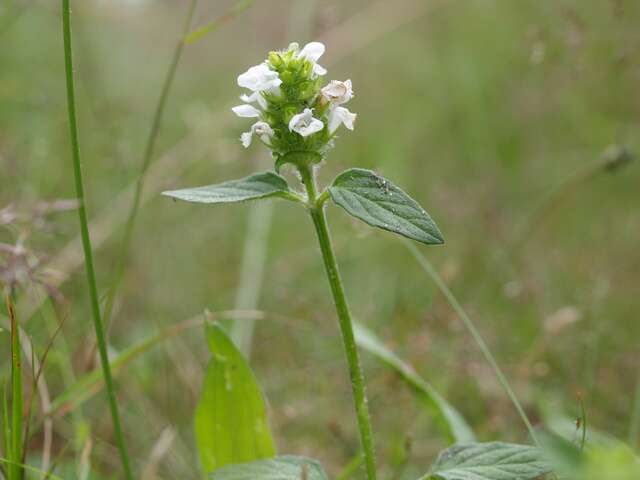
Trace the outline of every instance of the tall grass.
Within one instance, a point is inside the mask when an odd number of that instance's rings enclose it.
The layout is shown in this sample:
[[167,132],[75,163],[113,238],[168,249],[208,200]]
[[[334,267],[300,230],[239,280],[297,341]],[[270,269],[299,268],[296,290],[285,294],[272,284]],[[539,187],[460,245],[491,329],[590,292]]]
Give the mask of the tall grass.
[[76,193],[79,202],[78,211],[86,273],[87,284],[89,291],[92,315],[101,363],[117,445],[126,479],[133,480],[133,476],[121,424],[115,389],[110,367],[106,341],[99,302],[91,241],[89,233],[81,163],[77,123],[75,91],[73,74],[74,70],[71,41],[70,0],[62,0],[62,16],[63,38],[69,131],[72,153],[72,160]]

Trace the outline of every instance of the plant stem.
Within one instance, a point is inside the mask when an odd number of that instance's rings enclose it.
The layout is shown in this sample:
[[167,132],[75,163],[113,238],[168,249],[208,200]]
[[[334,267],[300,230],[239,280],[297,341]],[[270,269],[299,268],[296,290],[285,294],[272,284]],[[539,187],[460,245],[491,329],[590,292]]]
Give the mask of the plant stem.
[[405,245],[413,255],[421,267],[431,278],[450,304],[470,334],[494,372],[499,382],[509,397],[526,427],[533,441],[538,445],[538,441],[533,427],[527,415],[492,353],[474,324],[453,293],[447,286],[433,266],[428,260],[410,240],[403,240]]
[[353,395],[359,428],[360,437],[368,480],[376,480],[376,470],[373,435],[364,382],[364,377],[356,344],[352,321],[337,263],[333,249],[323,206],[317,203],[318,198],[313,171],[307,166],[298,168],[307,191],[309,211],[315,227],[336,309],[349,368]]
[[11,449],[11,453],[6,453],[12,462],[9,466],[9,479],[19,480],[22,475],[22,469],[20,462],[22,455],[21,449],[22,445],[22,422],[23,412],[22,379],[20,336],[13,301],[12,294],[8,293],[5,299],[10,322],[11,352],[11,356],[12,362],[11,367],[12,397],[11,430],[11,445],[6,447]]
[[175,75],[184,47],[184,38],[191,26],[196,6],[198,0],[191,0],[190,4],[180,37],[176,45],[160,94],[145,147],[141,168],[136,182],[133,200],[128,215],[114,275],[113,283],[109,291],[105,305],[104,314],[104,321],[108,325],[111,318],[115,297],[120,283],[123,277],[130,245],[133,237],[134,227],[140,207],[145,178],[153,157],[156,141],[159,133],[164,110]]
[[71,44],[70,9],[69,0],[62,0],[62,14],[67,100],[69,127],[76,194],[79,201],[78,211],[88,287],[96,336],[114,429],[117,444],[126,479],[133,480],[131,469],[123,435],[113,381],[110,368],[104,331],[101,316],[97,290],[91,242],[89,234],[81,166],[77,124],[73,72],[73,62]]

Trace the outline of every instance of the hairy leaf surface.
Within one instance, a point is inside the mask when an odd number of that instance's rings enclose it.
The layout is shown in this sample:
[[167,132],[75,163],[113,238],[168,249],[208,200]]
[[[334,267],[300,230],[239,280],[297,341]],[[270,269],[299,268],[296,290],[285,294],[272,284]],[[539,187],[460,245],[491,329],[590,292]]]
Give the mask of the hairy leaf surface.
[[414,200],[399,188],[384,178],[369,170],[354,168],[341,173],[334,181],[328,190],[333,201],[351,215],[373,226],[399,234],[425,244],[440,244],[444,242],[442,234],[427,212]]
[[305,457],[285,455],[269,459],[234,465],[230,465],[219,469],[211,473],[209,477],[210,480],[299,480],[303,479],[310,480],[327,480],[327,477],[321,465],[316,461]]
[[207,186],[162,192],[164,195],[186,201],[200,203],[232,203],[274,197],[278,197],[290,199],[296,199],[295,193],[291,192],[285,179],[273,172],[264,172],[254,174],[244,178]]
[[531,446],[493,442],[462,445],[456,445],[442,452],[428,475],[424,476],[421,480],[535,480],[550,472],[550,467],[543,457],[541,450]]

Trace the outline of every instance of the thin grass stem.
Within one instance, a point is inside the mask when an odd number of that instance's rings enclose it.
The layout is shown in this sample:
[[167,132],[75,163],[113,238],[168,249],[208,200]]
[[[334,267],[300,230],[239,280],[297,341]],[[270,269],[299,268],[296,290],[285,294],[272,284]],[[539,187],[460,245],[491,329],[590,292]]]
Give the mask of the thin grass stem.
[[183,51],[185,43],[183,39],[191,27],[198,0],[191,0],[182,31],[173,53],[155,110],[149,134],[146,143],[139,175],[136,182],[132,201],[125,226],[115,271],[113,282],[107,296],[104,311],[104,322],[108,325],[110,321],[117,291],[124,275],[128,254],[133,236],[135,223],[140,209],[142,195],[145,183],[146,175],[153,158],[164,112],[167,101]]
[[110,368],[106,342],[99,303],[91,242],[89,233],[80,156],[76,110],[73,71],[73,60],[71,42],[70,11],[70,0],[62,0],[62,19],[68,115],[70,139],[72,150],[72,157],[76,194],[79,201],[78,211],[84,256],[86,274],[95,331],[113,424],[117,444],[126,480],[133,480],[130,464],[121,424],[113,381]]
[[10,452],[10,458],[13,463],[9,464],[9,480],[19,480],[22,475],[22,467],[20,463],[22,456],[22,431],[23,409],[22,370],[20,336],[12,295],[10,292],[5,298],[10,324],[11,352],[11,372],[12,394],[11,425],[10,444],[7,448]]
[[431,263],[410,240],[403,240],[403,242],[418,262],[421,267],[434,282],[450,304],[481,351],[487,362],[493,370],[495,375],[516,409],[527,429],[534,443],[538,444],[537,436],[531,422],[496,360],[477,328],[453,293],[447,286]]

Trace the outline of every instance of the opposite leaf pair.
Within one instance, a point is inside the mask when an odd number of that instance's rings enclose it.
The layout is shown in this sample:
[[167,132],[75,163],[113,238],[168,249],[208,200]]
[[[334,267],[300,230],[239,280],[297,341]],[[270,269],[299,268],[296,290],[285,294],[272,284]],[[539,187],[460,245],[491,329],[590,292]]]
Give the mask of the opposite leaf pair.
[[[463,445],[455,445],[441,453],[429,472],[418,480],[532,480],[541,478],[551,470],[537,447],[495,442]],[[288,455],[241,464],[230,465],[215,471],[209,476],[210,480],[329,480],[319,462],[308,458]]]
[[[422,207],[397,186],[369,170],[354,168],[341,173],[327,189],[328,194],[334,202],[350,214],[372,226],[393,232],[426,244],[443,244],[443,237],[435,223]],[[230,203],[276,197],[305,203],[305,199],[301,195],[290,189],[285,179],[274,172],[264,172],[251,175],[242,179],[229,181],[214,185],[164,192],[164,195],[187,201],[201,203]],[[319,199],[326,200],[326,195],[322,194]]]

